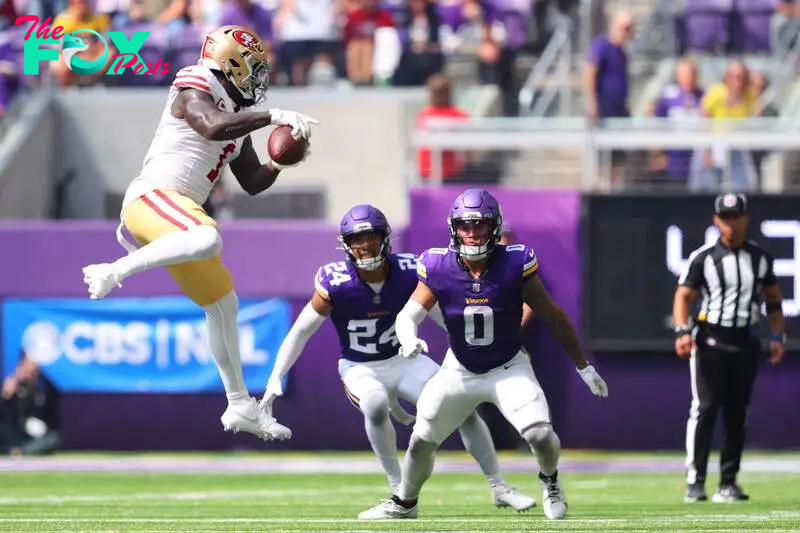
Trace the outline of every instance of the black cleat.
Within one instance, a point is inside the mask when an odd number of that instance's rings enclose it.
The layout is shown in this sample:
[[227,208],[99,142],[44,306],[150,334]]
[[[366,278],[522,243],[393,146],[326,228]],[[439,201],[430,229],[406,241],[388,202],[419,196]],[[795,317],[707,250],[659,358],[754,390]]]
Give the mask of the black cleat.
[[707,496],[703,484],[700,483],[688,484],[684,500],[685,502],[690,503],[701,501],[707,501]]
[[722,485],[714,495],[713,498],[713,502],[718,503],[727,503],[739,501],[746,501],[750,499],[749,495],[745,494],[737,484],[733,483],[733,484]]

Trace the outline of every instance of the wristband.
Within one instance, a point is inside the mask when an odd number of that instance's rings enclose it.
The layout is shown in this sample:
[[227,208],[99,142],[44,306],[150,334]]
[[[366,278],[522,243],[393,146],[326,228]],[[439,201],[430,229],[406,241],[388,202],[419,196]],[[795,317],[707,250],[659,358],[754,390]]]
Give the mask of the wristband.
[[692,330],[691,326],[687,325],[682,325],[684,326],[679,326],[675,327],[675,331],[674,329],[676,339],[681,337],[685,335],[690,335]]
[[787,340],[787,337],[785,333],[782,333],[778,334],[772,334],[770,338],[771,342],[778,342],[782,344],[785,344]]

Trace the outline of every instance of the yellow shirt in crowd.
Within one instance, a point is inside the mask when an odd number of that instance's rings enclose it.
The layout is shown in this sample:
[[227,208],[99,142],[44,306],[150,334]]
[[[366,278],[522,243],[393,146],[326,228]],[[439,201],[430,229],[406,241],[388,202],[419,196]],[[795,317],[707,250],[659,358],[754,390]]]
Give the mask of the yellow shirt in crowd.
[[62,33],[71,33],[76,30],[87,29],[95,31],[102,34],[110,29],[110,21],[108,15],[90,14],[87,18],[82,20],[77,17],[68,10],[58,15],[52,23],[52,28],[63,27]]
[[755,109],[756,99],[753,91],[747,90],[743,98],[737,104],[730,104],[728,101],[728,89],[725,84],[720,83],[711,87],[704,95],[701,105],[702,109],[711,117],[716,118],[746,118],[752,116]]

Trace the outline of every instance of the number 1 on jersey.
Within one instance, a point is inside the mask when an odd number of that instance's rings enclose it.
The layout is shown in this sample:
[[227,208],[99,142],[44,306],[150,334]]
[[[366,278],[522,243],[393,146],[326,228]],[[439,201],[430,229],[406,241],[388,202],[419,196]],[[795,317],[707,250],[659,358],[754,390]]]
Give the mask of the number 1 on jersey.
[[225,163],[227,156],[234,151],[236,147],[235,143],[228,143],[224,148],[222,153],[220,155],[216,167],[210,171],[207,177],[209,181],[214,182],[218,177]]

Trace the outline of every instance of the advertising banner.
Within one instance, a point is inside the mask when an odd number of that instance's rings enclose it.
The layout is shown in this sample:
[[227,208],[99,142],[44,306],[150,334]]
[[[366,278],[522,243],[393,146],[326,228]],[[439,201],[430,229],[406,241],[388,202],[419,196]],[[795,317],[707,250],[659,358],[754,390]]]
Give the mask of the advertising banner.
[[[3,302],[3,375],[12,373],[22,353],[39,363],[43,373],[63,392],[151,393],[198,393],[224,390],[213,358],[208,348],[204,311],[185,297],[156,297],[152,298],[114,298],[95,301],[87,299],[8,299]],[[267,300],[244,300],[240,302],[239,325],[239,345],[246,384],[250,390],[262,391],[272,369],[277,351],[290,326],[291,305],[286,300],[275,298]]]
[[[682,196],[620,196],[599,195],[584,197],[584,217],[583,322],[585,337],[594,349],[615,350],[671,349],[674,344],[672,318],[672,303],[678,277],[686,266],[690,253],[704,244],[717,241],[719,233],[713,222],[713,195]],[[797,331],[800,307],[800,199],[792,196],[749,195],[748,207],[750,215],[749,238],[763,246],[775,257],[774,268],[783,292],[783,310],[787,319],[787,331]],[[757,327],[759,334],[766,338],[768,329],[765,316]]]

